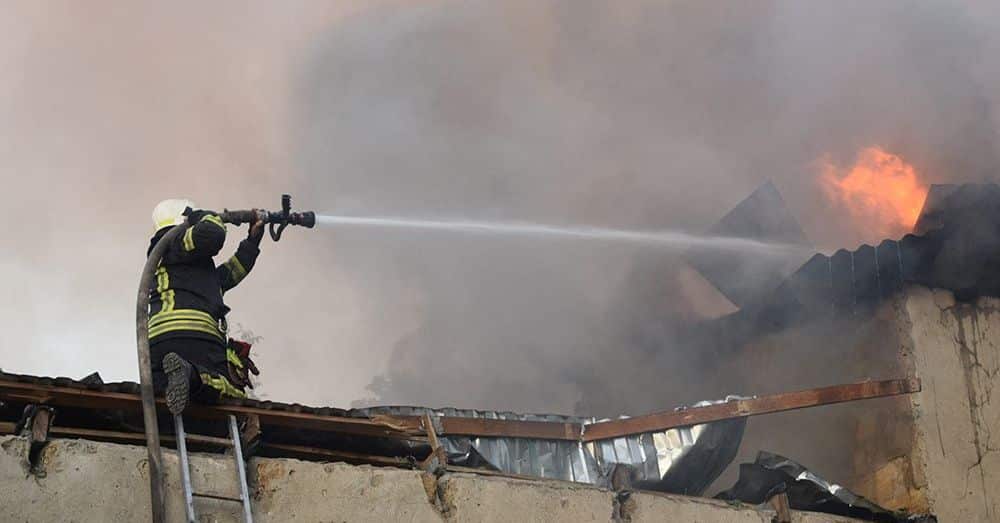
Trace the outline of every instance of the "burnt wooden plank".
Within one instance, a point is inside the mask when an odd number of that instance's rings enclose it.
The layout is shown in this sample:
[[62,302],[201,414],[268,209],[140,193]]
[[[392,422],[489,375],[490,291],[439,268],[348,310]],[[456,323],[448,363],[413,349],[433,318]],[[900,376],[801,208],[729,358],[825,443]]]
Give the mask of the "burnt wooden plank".
[[[408,439],[414,436],[423,434],[419,421],[394,418],[376,422],[365,418],[334,417],[298,412],[292,412],[239,405],[205,405],[193,404],[185,411],[185,415],[209,419],[224,418],[230,414],[258,416],[262,425],[273,425],[358,435]],[[0,398],[11,401],[97,409],[114,409],[139,412],[142,405],[139,395],[116,392],[105,392],[82,389],[0,380]],[[157,407],[165,409],[164,399],[158,398]]]
[[[920,391],[919,380],[911,379],[867,382],[772,395],[720,404],[659,413],[593,424],[584,427],[577,423],[452,417],[440,417],[441,436],[454,435],[484,436],[579,441],[591,441],[647,432],[656,432],[672,428],[728,419]],[[232,414],[258,415],[262,426],[272,425],[348,434],[418,440],[425,435],[421,418],[416,416],[379,416],[375,419],[324,416],[301,412],[293,412],[240,405],[196,405],[190,407],[190,414],[198,417],[219,418]],[[102,392],[85,389],[72,389],[0,380],[0,397],[7,400],[98,409],[104,408],[139,411],[141,405],[138,395],[114,392]]]
[[626,435],[661,431],[683,426],[687,426],[733,418],[765,414],[838,403],[911,393],[920,391],[920,383],[917,378],[896,380],[872,381],[777,394],[676,411],[669,411],[587,425],[583,435],[584,442],[621,437]]
[[283,455],[291,455],[322,459],[332,461],[341,461],[356,464],[368,464],[412,468],[413,464],[408,458],[398,457],[370,455],[366,454],[312,447],[297,445],[264,442],[261,446],[262,450]]
[[29,437],[33,447],[40,444],[47,442],[53,417],[53,413],[52,409],[46,406],[36,406],[33,414],[31,418]]
[[[121,443],[145,445],[145,434],[140,432],[129,432],[75,427],[51,426],[48,434],[53,437],[62,437],[77,438]],[[233,443],[227,438],[222,438],[192,434],[188,434],[186,438],[188,443],[192,443],[222,447],[229,447]],[[13,422],[0,422],[0,434],[13,434],[15,426]],[[162,440],[169,443],[175,442],[175,437],[171,435],[161,435]]]

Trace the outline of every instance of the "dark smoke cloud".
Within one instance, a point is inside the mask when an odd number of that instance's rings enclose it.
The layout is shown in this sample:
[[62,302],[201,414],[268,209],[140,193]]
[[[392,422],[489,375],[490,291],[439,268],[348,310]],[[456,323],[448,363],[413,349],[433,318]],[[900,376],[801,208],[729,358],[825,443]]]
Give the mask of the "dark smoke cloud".
[[[997,146],[993,117],[998,63],[990,33],[998,20],[982,10],[955,4],[786,3],[622,2],[467,2],[359,13],[328,33],[316,47],[299,80],[296,144],[303,183],[338,213],[527,220],[555,223],[704,230],[763,181],[773,179],[813,241],[822,248],[851,247],[870,238],[831,209],[816,181],[815,159],[825,155],[849,164],[859,148],[877,143],[915,163],[928,182],[992,178]],[[675,252],[614,246],[363,230],[339,230],[325,252],[370,301],[382,338],[362,349],[386,354],[386,371],[372,380],[370,401],[529,410],[575,410],[590,414],[633,413],[698,399],[695,395],[753,391],[704,390],[705,362],[682,333],[698,315],[691,303],[710,300],[712,292],[685,271]]]
[[[0,283],[10,296],[1,306],[0,365],[8,370],[80,376],[98,368],[110,379],[135,378],[132,307],[152,206],[163,197],[188,196],[207,207],[273,205],[279,192],[292,192],[302,206],[333,213],[490,219],[703,231],[764,180],[773,179],[812,240],[823,249],[856,244],[866,236],[829,209],[811,164],[826,153],[839,164],[849,163],[859,148],[877,143],[913,162],[928,181],[993,179],[996,160],[1000,12],[980,3],[767,2],[735,6],[700,2],[464,2],[271,6],[236,3],[145,5],[123,2],[12,3],[0,26],[0,170],[8,194],[0,213],[7,226],[0,258]],[[235,321],[261,338],[262,392],[274,399],[343,406],[363,396],[381,402],[599,414],[639,412],[737,391],[703,389],[705,363],[684,333],[692,321],[727,309],[672,251],[629,246],[351,229],[291,231],[280,245],[268,245],[253,276],[229,297]]]

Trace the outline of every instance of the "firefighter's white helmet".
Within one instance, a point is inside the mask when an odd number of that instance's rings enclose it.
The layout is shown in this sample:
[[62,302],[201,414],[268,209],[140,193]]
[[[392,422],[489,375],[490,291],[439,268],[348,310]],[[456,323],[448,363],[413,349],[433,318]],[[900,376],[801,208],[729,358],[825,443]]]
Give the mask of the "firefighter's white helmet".
[[194,202],[186,199],[167,199],[157,204],[154,208],[152,215],[155,230],[157,231],[165,227],[173,226],[182,224],[185,220],[184,211],[188,208],[196,209]]

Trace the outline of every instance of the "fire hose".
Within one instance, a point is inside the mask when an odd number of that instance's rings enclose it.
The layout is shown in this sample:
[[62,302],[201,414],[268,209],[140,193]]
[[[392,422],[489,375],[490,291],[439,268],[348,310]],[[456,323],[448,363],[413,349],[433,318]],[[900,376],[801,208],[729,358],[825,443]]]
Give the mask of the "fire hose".
[[[143,415],[148,454],[152,518],[153,523],[165,523],[162,457],[152,378],[148,330],[150,291],[155,279],[154,275],[168,246],[192,224],[186,222],[173,228],[163,235],[150,252],[143,268],[137,296],[136,319],[137,347]],[[289,224],[311,228],[315,225],[315,214],[311,212],[291,212],[291,197],[286,194],[281,196],[281,209],[277,211],[251,210],[225,210],[219,214],[223,222],[235,225],[250,224],[258,220],[268,225],[272,241],[279,241],[284,230]]]

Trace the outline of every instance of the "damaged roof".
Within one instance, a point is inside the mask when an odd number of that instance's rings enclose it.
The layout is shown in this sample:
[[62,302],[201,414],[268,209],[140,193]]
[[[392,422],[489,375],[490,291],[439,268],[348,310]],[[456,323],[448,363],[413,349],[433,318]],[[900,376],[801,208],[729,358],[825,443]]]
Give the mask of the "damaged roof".
[[[784,257],[769,258],[738,252],[728,252],[724,255],[706,248],[694,248],[685,253],[685,260],[739,308],[760,299],[777,286],[803,260]],[[714,236],[738,238],[796,246],[811,247],[798,222],[789,210],[784,200],[772,182],[768,181],[759,187],[709,229],[707,233]]]
[[[414,466],[432,453],[420,419],[426,415],[433,423],[450,465],[546,479],[558,479],[609,487],[614,469],[623,464],[635,471],[634,484],[650,490],[695,495],[702,493],[736,455],[746,422],[744,417],[618,436],[583,442],[584,427],[604,421],[580,416],[545,415],[449,408],[401,407],[378,407],[349,410],[246,399],[226,399],[214,407],[227,413],[257,414],[260,422],[258,449],[262,455],[302,457],[397,466]],[[131,382],[111,383],[0,373],[0,430],[11,433],[28,405],[46,402],[58,405],[58,425],[81,430],[62,430],[63,435],[104,436],[142,443],[143,425],[139,410],[139,385]],[[189,431],[209,436],[208,440],[225,435],[225,426],[211,420],[213,407],[192,405],[188,412],[194,419],[185,423]],[[160,430],[167,435],[173,425],[168,416],[161,411]]]
[[755,335],[784,329],[798,322],[826,316],[869,313],[882,301],[892,296],[908,284],[951,290],[959,301],[969,301],[981,296],[1000,296],[1000,226],[1000,187],[996,184],[965,184],[961,185],[933,185],[916,226],[921,234],[909,234],[899,239],[886,239],[876,245],[864,244],[853,250],[840,249],[831,255],[816,254],[780,282],[772,291],[725,317],[708,322],[700,328],[702,335],[713,337],[719,345],[734,346]]
[[[191,439],[191,444],[217,445],[227,430],[221,419],[236,413],[256,418],[256,431],[249,435],[247,447],[265,456],[292,457],[412,468],[444,451],[447,466],[465,470],[574,481],[607,486],[619,468],[628,469],[637,487],[658,491],[696,495],[706,489],[736,455],[748,416],[915,392],[921,389],[917,379],[864,382],[749,398],[735,397],[647,415],[606,420],[574,416],[523,414],[505,412],[417,407],[380,407],[348,410],[251,400],[226,400],[213,405],[193,404],[184,412],[189,433],[202,435]],[[25,414],[40,405],[58,409],[54,434],[144,444],[140,394],[136,383],[109,383],[0,373],[0,433],[14,433]],[[159,410],[161,427],[166,431],[174,425],[164,407]]]

